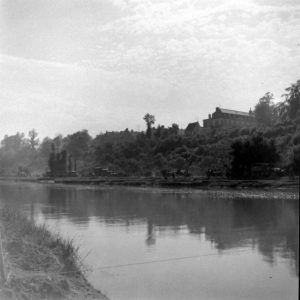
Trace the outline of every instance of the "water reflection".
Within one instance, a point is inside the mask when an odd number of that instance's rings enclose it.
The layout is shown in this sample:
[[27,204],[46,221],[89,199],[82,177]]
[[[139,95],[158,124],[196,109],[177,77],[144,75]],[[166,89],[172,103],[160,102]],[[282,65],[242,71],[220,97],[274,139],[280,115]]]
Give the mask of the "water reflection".
[[266,260],[272,265],[277,254],[290,259],[292,268],[296,275],[299,276],[299,240],[298,236],[299,228],[299,201],[284,199],[264,199],[257,197],[235,196],[229,193],[215,192],[192,193],[164,192],[134,189],[92,189],[68,187],[61,187],[21,184],[2,184],[0,186],[0,199],[9,201],[10,205],[18,205],[21,198],[23,204],[29,205],[29,216],[34,219],[35,205],[43,203],[41,210],[44,215],[57,219],[66,218],[73,223],[88,224],[91,217],[97,218],[99,222],[104,222],[108,225],[121,224],[128,227],[135,224],[146,223],[145,244],[151,247],[155,245],[156,240],[155,236],[157,232],[167,231],[175,234],[185,225],[188,229],[190,234],[197,236],[204,232],[206,240],[210,241],[216,249],[223,250],[249,245],[257,247]]
[[67,190],[50,190],[50,200],[51,206],[42,209],[44,215],[52,215],[54,211],[62,216],[69,215],[71,221],[76,223],[78,218],[85,223],[89,222],[90,217],[96,217],[102,222],[112,225],[121,223],[125,226],[130,226],[142,222],[147,222],[146,244],[152,247],[155,243],[155,231],[171,231],[175,233],[184,226],[188,227],[190,234],[199,235],[205,231],[205,236],[217,249],[222,250],[248,245],[258,246],[259,250],[270,264],[274,263],[274,252],[278,253],[284,257],[289,257],[293,262],[294,270],[298,276],[299,251],[298,242],[298,201],[237,198],[228,198],[221,194],[212,193],[200,194],[145,193],[139,193],[129,190],[121,191],[90,191],[78,192]]

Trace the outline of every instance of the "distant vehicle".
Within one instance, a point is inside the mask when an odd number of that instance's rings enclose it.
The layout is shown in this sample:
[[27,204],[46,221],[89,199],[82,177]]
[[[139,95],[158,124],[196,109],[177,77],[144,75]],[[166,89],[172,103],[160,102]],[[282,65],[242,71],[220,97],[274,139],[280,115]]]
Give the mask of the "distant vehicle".
[[161,173],[164,178],[164,179],[168,179],[168,177],[173,177],[171,178],[175,179],[176,173],[175,171],[165,170],[165,169],[161,171]]
[[117,172],[107,169],[109,168],[95,167],[93,171],[93,175],[96,176],[102,176],[119,177],[123,177],[128,176],[127,174],[119,172]]
[[108,168],[96,167],[94,169],[94,175],[97,176],[111,176],[111,173]]
[[69,171],[68,174],[69,177],[78,177],[79,176],[77,172],[75,171]]
[[282,168],[272,168],[272,172],[273,174],[281,177],[285,175],[286,175],[286,171]]
[[284,176],[286,172],[285,171],[284,169],[278,167],[274,167],[272,164],[266,163],[256,163],[258,164],[253,164],[251,167],[251,177],[254,178],[267,178],[273,176]]
[[208,169],[206,172],[206,174],[208,178],[211,177],[220,177],[224,175],[223,172],[223,170],[221,169]]
[[181,176],[188,177],[192,175],[187,171],[189,170],[181,170],[183,169],[179,170],[181,169],[177,170],[175,174],[177,175],[175,176]]
[[273,165],[268,163],[256,163],[251,166],[251,177],[254,178],[266,178],[271,176],[272,172]]

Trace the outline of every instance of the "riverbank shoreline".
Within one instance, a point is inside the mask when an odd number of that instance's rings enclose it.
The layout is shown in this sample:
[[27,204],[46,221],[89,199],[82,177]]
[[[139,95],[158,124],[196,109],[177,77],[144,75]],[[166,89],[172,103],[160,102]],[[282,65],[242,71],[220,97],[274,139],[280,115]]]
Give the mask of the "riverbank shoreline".
[[262,179],[246,180],[242,179],[240,180],[220,178],[212,178],[208,179],[204,177],[176,178],[163,179],[158,177],[137,177],[99,177],[95,178],[81,177],[44,178],[28,177],[0,177],[0,180],[5,181],[19,181],[30,182],[47,183],[60,184],[83,185],[96,185],[103,186],[107,185],[110,186],[114,185],[123,186],[127,186],[164,188],[183,188],[206,189],[250,189],[254,188],[271,189],[290,190],[295,191],[299,190],[299,177],[295,177],[293,180],[286,177],[275,179]]
[[49,232],[45,226],[41,226],[26,218],[20,213],[7,208],[0,209],[0,228],[1,232],[0,249],[0,299],[7,300],[26,299],[30,300],[49,299],[90,299],[109,300],[101,292],[93,288],[85,278],[80,260],[77,253],[77,249],[71,240],[67,240],[60,237]]

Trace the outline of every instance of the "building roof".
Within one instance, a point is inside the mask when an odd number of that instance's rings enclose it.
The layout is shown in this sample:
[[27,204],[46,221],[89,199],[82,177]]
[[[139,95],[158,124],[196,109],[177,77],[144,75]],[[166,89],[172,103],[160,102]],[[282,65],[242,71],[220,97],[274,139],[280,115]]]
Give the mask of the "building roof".
[[232,110],[227,109],[219,108],[222,113],[226,114],[230,114],[244,116],[250,116],[249,112],[244,112]]
[[185,130],[188,131],[192,131],[196,129],[197,128],[201,127],[199,123],[200,122],[192,122],[194,123],[189,123]]

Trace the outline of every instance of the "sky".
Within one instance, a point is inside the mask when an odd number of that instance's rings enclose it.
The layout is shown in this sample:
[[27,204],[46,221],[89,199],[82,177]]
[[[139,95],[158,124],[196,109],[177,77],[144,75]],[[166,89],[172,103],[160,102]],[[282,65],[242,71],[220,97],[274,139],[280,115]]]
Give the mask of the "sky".
[[20,131],[26,134],[34,127],[41,138],[46,136],[53,137],[59,133],[66,135],[86,128],[93,137],[101,132],[126,129],[145,130],[143,116],[147,113],[154,114],[157,124],[168,126],[175,122],[183,129],[190,122],[201,121],[218,106],[224,108],[245,111],[249,111],[266,92],[273,92],[276,100],[280,101],[285,89],[300,78],[300,0],[42,0],[0,0],[0,140],[6,134],[10,135]]

